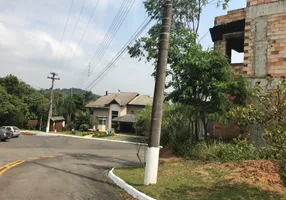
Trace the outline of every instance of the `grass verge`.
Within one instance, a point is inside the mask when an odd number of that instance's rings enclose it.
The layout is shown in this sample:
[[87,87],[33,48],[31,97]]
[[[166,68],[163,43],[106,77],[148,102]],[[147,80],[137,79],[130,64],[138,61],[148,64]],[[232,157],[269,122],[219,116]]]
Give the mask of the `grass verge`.
[[277,193],[270,191],[263,190],[258,186],[249,184],[245,182],[235,183],[229,178],[230,170],[225,168],[213,167],[209,167],[203,163],[194,161],[178,160],[174,162],[165,162],[160,164],[159,171],[158,182],[156,185],[146,186],[142,185],[144,178],[144,168],[132,167],[115,169],[114,173],[123,179],[129,184],[133,186],[140,191],[158,200],[171,200],[175,199],[182,200],[190,200],[188,199],[197,200],[271,200],[286,199],[284,194]]

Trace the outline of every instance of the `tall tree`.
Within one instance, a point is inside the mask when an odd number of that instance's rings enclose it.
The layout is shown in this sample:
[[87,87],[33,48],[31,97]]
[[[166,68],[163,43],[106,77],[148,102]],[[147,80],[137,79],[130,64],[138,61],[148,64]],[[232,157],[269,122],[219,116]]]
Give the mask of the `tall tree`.
[[[183,27],[188,28],[194,33],[197,34],[200,26],[201,20],[201,15],[204,8],[208,5],[216,5],[217,7],[221,7],[226,10],[228,4],[231,0],[173,0],[173,24],[174,24],[173,28],[179,27]],[[164,0],[145,0],[144,3],[145,8],[149,16],[150,16],[158,22],[161,22],[162,16],[162,8]]]
[[[184,33],[183,35],[182,32],[188,32],[192,33],[194,37],[194,41],[197,42],[198,32],[200,26],[201,20],[201,15],[206,5],[214,4],[218,7],[226,8],[230,0],[174,0],[173,5],[173,23],[171,32],[170,45],[170,50],[177,43],[174,40],[179,36],[184,37]],[[129,47],[129,53],[132,58],[137,58],[140,62],[144,57],[147,62],[152,62],[155,68],[156,68],[157,61],[159,49],[158,42],[159,44],[159,35],[161,28],[162,14],[162,10],[163,0],[145,0],[144,5],[147,12],[149,16],[156,20],[156,23],[150,28],[148,32],[148,36],[139,38],[133,46]],[[169,65],[173,61],[170,54],[168,63]],[[168,72],[167,75],[171,75]]]

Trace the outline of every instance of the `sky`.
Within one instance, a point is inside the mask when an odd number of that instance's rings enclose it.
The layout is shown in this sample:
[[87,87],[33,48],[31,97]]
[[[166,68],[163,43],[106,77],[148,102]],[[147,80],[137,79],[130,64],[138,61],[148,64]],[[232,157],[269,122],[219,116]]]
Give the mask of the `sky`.
[[[51,71],[58,73],[60,80],[55,82],[55,88],[70,88],[72,87],[86,89],[89,85],[116,55],[126,43],[141,24],[147,16],[143,4],[143,0],[136,0],[120,28],[100,62],[97,59],[91,60],[96,53],[110,26],[124,0],[74,0],[69,19],[66,28],[65,34],[63,35],[69,12],[72,0],[16,0],[10,1],[4,0],[0,0],[0,78],[10,74],[15,75],[36,89],[43,88],[50,88],[51,82],[47,77]],[[108,74],[101,79],[91,90],[95,94],[103,95],[106,91],[111,92],[136,92],[148,95],[153,96],[154,86],[154,79],[151,75],[154,68],[151,63],[146,63],[144,60],[140,61],[126,54]],[[210,35],[208,31],[213,25],[215,16],[225,15],[228,10],[242,8],[246,6],[246,0],[232,0],[227,10],[223,10],[213,5],[208,5],[203,11],[199,33],[202,45],[206,48],[213,46]],[[81,43],[78,45],[90,18],[94,8],[97,5],[95,12],[85,33]],[[238,55],[234,57],[239,59]],[[80,15],[83,4],[84,6]],[[90,71],[89,76],[87,71]]]

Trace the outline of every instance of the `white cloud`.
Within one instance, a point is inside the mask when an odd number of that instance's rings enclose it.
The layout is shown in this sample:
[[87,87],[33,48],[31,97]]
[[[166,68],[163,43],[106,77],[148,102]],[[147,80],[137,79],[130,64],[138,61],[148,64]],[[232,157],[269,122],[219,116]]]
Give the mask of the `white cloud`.
[[[67,17],[68,11],[71,0],[36,0],[14,0],[12,1],[0,0],[0,60],[1,64],[0,76],[4,76],[8,74],[14,74],[24,81],[31,85],[36,85],[42,88],[48,88],[51,82],[45,78],[52,71],[60,72],[61,81],[56,82],[56,87],[65,87],[80,86],[81,84],[76,85],[77,81],[104,37],[107,30],[123,1],[124,0],[100,0],[97,10],[82,41],[81,45],[77,48],[78,43],[84,31],[90,17],[92,11],[97,0],[88,0],[80,19],[78,25],[62,63],[59,62],[64,53],[76,22],[83,1],[74,1],[74,5],[72,11],[59,53],[58,49]],[[148,67],[143,63],[139,63],[134,59],[130,59],[127,54],[124,60],[118,63],[117,67],[108,74],[93,90],[96,93],[102,93],[107,90],[116,92],[116,88],[124,91],[135,91],[148,94],[152,94],[153,90],[153,79],[150,75],[153,69]],[[134,7],[128,16],[125,22],[100,63],[95,69],[93,75],[85,83],[89,83],[107,64],[133,33],[140,23],[140,16],[143,10],[140,2],[136,0]],[[77,47],[76,53],[70,63],[71,56]],[[86,80],[86,76],[82,79]]]

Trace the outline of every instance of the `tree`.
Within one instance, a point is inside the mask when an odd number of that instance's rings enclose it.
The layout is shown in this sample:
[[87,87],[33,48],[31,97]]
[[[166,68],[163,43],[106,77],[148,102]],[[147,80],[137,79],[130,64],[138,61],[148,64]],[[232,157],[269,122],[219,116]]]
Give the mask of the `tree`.
[[74,117],[73,115],[75,114],[76,110],[76,105],[72,96],[68,95],[70,96],[65,97],[64,102],[63,108],[64,112],[63,112],[66,117],[67,125],[69,128],[72,124],[72,121]]
[[79,130],[82,125],[84,125],[89,126],[85,128],[89,128],[90,125],[91,127],[92,121],[91,115],[87,112],[79,111],[77,111],[75,115],[75,121],[76,129]]
[[[218,7],[222,6],[223,9],[226,9],[228,4],[231,0],[173,0],[173,24],[174,24],[173,28],[178,27],[182,27],[189,28],[193,33],[197,34],[198,32],[201,20],[201,15],[203,10],[205,6],[212,4],[216,4],[217,8]],[[144,3],[145,8],[149,16],[151,16],[151,17],[159,22],[161,22],[162,16],[162,12],[163,0],[145,0]]]
[[[208,121],[215,116],[226,116],[226,113],[233,103],[242,104],[248,95],[247,84],[244,78],[240,76],[235,78],[231,71],[229,63],[226,57],[220,53],[212,49],[207,50],[203,50],[202,46],[196,42],[196,35],[188,30],[187,28],[179,28],[174,32],[172,33],[171,37],[168,61],[168,75],[170,76],[170,80],[166,86],[173,89],[173,91],[165,96],[174,103],[178,103],[189,107],[193,111],[188,113],[190,114],[189,119],[195,120],[194,125],[195,127],[199,126],[200,121],[203,123],[205,140],[207,140],[208,126]],[[143,49],[147,49],[146,54],[137,54],[137,56],[145,56],[150,61],[157,56],[157,43],[155,42],[155,38],[148,38],[145,43],[149,45],[144,47],[139,52],[143,53]],[[195,138],[198,138],[198,128],[194,128],[196,133]]]
[[235,78],[231,71],[227,58],[219,52],[211,49],[207,50],[203,50],[201,46],[196,43],[193,35],[187,32],[181,32],[182,35],[180,35],[174,40],[176,43],[171,50],[171,54],[170,59],[172,60],[170,68],[171,68],[172,79],[168,85],[175,89],[169,94],[168,98],[174,102],[192,106],[196,118],[201,120],[204,126],[204,133],[205,140],[207,140],[208,126],[208,120],[210,119],[210,115],[226,115],[226,113],[233,103],[237,103],[239,104],[244,103],[245,98],[248,96],[247,83],[242,76]]
[[139,132],[139,134],[143,133],[147,135],[149,135],[151,124],[151,119],[152,107],[150,106],[146,106],[145,108],[136,112],[136,121],[134,125],[134,127],[136,131],[137,135]]
[[[205,6],[211,4],[215,4],[219,7],[220,5],[225,10],[230,0],[173,0],[173,16],[171,32],[170,45],[170,49],[175,45],[174,38],[177,38],[177,34],[179,34],[183,30],[193,33],[196,41],[201,21],[201,14]],[[149,29],[147,37],[143,37],[136,41],[134,45],[129,48],[129,53],[132,58],[138,58],[139,62],[143,57],[149,62],[153,62],[154,67],[156,67],[158,55],[159,47],[159,35],[161,29],[163,0],[145,0],[144,3],[145,8],[148,14],[152,18],[156,20],[156,23]],[[170,59],[168,63],[170,63]]]
[[16,98],[12,95],[8,94],[4,87],[0,86],[0,126],[5,125],[15,125],[21,127],[25,125],[27,121],[28,109],[27,105],[23,103],[20,99]]
[[3,119],[0,121],[5,125],[9,124],[24,127],[27,125],[27,121],[31,119],[36,119],[40,121],[44,117],[46,116],[48,103],[47,99],[40,93],[24,82],[20,80],[15,76],[11,75],[5,76],[7,77],[0,78],[1,96],[1,107],[2,105],[1,116]]

